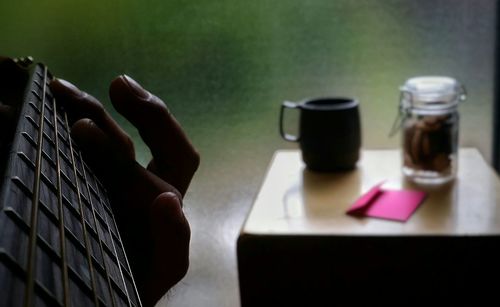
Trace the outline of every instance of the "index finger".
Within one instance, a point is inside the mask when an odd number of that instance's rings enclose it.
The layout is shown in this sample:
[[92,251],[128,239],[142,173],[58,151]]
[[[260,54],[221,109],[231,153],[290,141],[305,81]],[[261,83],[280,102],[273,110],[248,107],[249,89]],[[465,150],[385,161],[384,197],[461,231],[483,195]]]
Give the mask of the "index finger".
[[66,80],[60,79],[55,79],[50,84],[50,88],[56,98],[66,109],[73,122],[83,118],[91,119],[100,129],[108,135],[116,148],[116,150],[126,154],[128,158],[135,159],[135,154],[133,144],[128,135],[114,120],[107,112],[103,106],[96,98],[81,90]]

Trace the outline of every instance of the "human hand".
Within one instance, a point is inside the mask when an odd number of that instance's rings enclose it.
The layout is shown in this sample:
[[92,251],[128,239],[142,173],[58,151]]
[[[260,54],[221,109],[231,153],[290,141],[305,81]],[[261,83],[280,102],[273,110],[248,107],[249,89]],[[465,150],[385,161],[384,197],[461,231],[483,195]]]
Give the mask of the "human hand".
[[16,110],[17,102],[20,100],[19,93],[24,93],[24,89],[25,83],[29,77],[27,68],[23,66],[24,60],[20,59],[16,60],[11,58],[5,57],[0,55],[0,155],[10,148],[9,139],[13,134],[15,129],[16,115]]
[[101,180],[108,191],[114,213],[143,304],[151,307],[173,286],[186,274],[189,263],[190,228],[182,210],[182,199],[199,164],[199,155],[175,119],[161,100],[142,88],[139,84],[129,77],[122,75],[112,81],[109,92],[113,107],[137,128],[143,140],[152,152],[153,158],[146,169],[136,162],[133,142],[127,134],[111,117],[98,100],[66,81],[58,79],[51,82],[50,87],[58,102],[64,106],[71,120],[72,128],[71,134],[80,147],[87,162]]

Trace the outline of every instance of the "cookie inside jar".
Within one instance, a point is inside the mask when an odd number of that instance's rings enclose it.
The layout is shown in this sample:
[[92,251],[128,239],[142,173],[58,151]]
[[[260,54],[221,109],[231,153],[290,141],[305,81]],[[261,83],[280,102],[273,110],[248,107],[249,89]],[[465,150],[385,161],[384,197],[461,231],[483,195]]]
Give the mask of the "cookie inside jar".
[[405,122],[404,127],[403,152],[404,150],[404,167],[414,170],[437,172],[443,175],[451,175],[454,161],[454,154],[456,151],[456,141],[458,138],[458,131],[455,126],[455,119],[453,114],[444,114],[446,115],[422,116],[418,116]]
[[435,184],[450,181],[455,177],[457,168],[458,140],[458,128],[459,116],[457,108],[459,102],[466,98],[462,87],[453,79],[445,77],[419,77],[409,79],[402,88],[401,109],[403,114],[402,135],[403,172],[406,177],[418,183]]

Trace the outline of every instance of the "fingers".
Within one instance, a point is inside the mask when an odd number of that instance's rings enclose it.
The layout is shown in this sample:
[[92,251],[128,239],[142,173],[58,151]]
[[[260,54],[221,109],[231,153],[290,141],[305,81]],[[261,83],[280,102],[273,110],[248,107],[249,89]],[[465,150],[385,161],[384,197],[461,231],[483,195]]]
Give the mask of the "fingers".
[[[175,187],[183,196],[199,164],[199,156],[180,126],[160,99],[146,91],[130,78],[121,75],[113,81],[110,88],[110,95],[115,108],[130,121],[133,125],[137,127],[142,137],[153,153],[153,159],[148,168],[155,174]],[[104,153],[108,156],[114,156],[135,162],[135,155],[132,141],[125,131],[112,119],[98,100],[64,80],[56,79],[50,85],[52,91],[57,100],[64,106],[73,122],[83,118],[89,118],[93,124],[99,128],[107,137],[105,142],[98,138],[94,140],[87,138],[89,145],[84,148],[91,155],[92,147],[98,147],[102,143],[106,149]],[[89,127],[88,123],[80,126],[80,132]],[[98,156],[98,152],[104,152],[101,150],[95,150],[94,156]],[[96,132],[90,129],[89,136]],[[98,164],[97,158],[93,160]]]
[[14,59],[8,57],[2,56],[0,56],[0,65],[5,64],[3,63],[7,63],[11,64],[15,63]]
[[14,118],[14,107],[8,105],[4,105],[1,99],[0,101],[0,125],[4,126],[2,125],[8,126],[7,122],[8,123],[10,123]]
[[128,203],[135,204],[139,207],[152,203],[155,197],[160,194],[167,191],[175,194],[181,197],[181,194],[173,187],[155,175],[149,172],[133,160],[124,157],[120,152],[115,150],[110,137],[90,119],[81,119],[74,124],[72,130],[72,136],[79,145],[87,162],[95,172],[115,198],[121,199],[123,196]]
[[171,287],[186,275],[189,265],[189,248],[191,232],[189,224],[182,210],[182,202],[176,194],[170,192],[166,192],[159,195],[155,200],[151,208],[151,227],[156,260],[155,263],[161,263],[168,259],[169,264],[161,267],[157,267],[163,278],[171,277]]
[[81,149],[86,162],[104,183],[109,186],[107,183],[114,182],[115,172],[112,170],[119,168],[122,163],[112,148],[110,148],[110,140],[106,133],[94,122],[87,118],[78,120],[72,127],[71,132],[72,137]]
[[14,130],[15,129],[14,124],[15,124],[14,111],[13,107],[7,105],[3,105],[0,99],[0,154],[2,154],[2,150],[7,146],[7,140],[11,137]]
[[190,228],[182,210],[181,201],[179,197],[172,193],[167,192],[161,194],[154,200],[150,209],[151,229],[153,241],[153,262],[155,265],[151,278],[151,282],[144,290],[150,292],[142,296],[153,300],[152,304],[145,302],[145,305],[152,305],[158,300],[173,286],[184,277],[187,272],[189,264],[189,256]]
[[161,100],[144,89],[136,82],[128,76],[123,75],[112,81],[110,88],[110,96],[114,107],[136,127],[144,141],[152,151],[153,161],[149,168],[159,176],[173,185],[184,195],[193,175],[199,164],[199,155],[178,123]]
[[88,118],[104,132],[108,136],[108,140],[112,143],[115,151],[119,152],[126,157],[130,159],[135,159],[134,147],[130,138],[127,134],[111,117],[106,111],[101,103],[94,97],[80,90],[75,86],[67,81],[60,79],[56,79],[49,84],[51,89],[58,102],[62,104],[71,118],[71,122],[75,122],[83,118]]

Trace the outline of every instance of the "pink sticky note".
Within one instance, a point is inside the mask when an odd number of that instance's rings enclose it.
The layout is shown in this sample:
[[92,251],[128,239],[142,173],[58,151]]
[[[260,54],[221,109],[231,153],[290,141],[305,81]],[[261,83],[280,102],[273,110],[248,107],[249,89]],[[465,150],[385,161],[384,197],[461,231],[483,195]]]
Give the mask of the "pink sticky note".
[[351,206],[347,212],[347,214],[359,216],[366,216],[394,220],[406,222],[413,213],[423,201],[426,196],[425,192],[413,190],[388,190],[381,188],[383,183],[380,183],[356,200],[356,202]]

